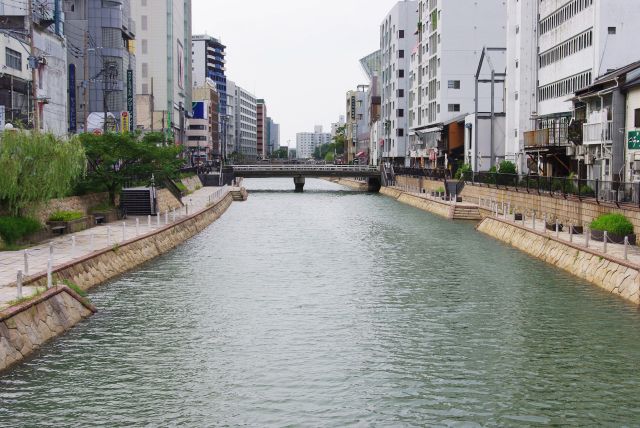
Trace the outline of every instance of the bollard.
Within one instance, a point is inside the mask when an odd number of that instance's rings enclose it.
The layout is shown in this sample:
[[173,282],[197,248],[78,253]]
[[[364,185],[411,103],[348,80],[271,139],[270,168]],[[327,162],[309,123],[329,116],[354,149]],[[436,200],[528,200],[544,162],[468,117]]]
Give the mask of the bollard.
[[625,236],[624,241],[624,259],[627,260],[628,260],[628,252],[629,240],[627,236]]
[[604,231],[603,246],[603,251],[606,255],[607,251],[607,247],[608,235],[607,231]]
[[139,218],[136,218],[136,236],[140,235],[139,234]]
[[151,229],[151,217],[152,216],[148,215],[148,229]]
[[587,228],[585,236],[585,247],[588,248],[589,248],[589,243],[591,235],[591,232],[589,228]]
[[556,219],[555,226],[556,238],[559,238],[559,222],[557,218]]
[[75,258],[76,246],[76,237],[74,234],[71,238],[72,245],[71,252],[71,257],[72,259]]
[[126,222],[123,222],[122,225],[122,242],[126,241]]
[[47,289],[50,289],[52,286],[52,261],[50,260],[48,261],[47,270]]
[[17,299],[22,299],[23,295],[22,291],[23,279],[23,274],[21,270],[17,270],[17,280],[16,284],[17,294]]
[[547,219],[547,215],[545,212],[544,217],[544,221],[543,230],[546,235],[547,232],[547,223],[548,217]]
[[572,244],[573,240],[573,233],[574,229],[573,224],[570,225],[569,234],[569,240]]
[[507,205],[507,213],[510,214],[511,212],[511,205],[510,201]]
[[107,226],[107,244],[110,245],[111,241],[111,227],[109,226]]
[[533,225],[533,229],[535,232],[536,228],[536,213],[534,210],[532,219]]
[[166,226],[169,222],[169,214],[167,209],[165,212],[165,224]]
[[526,216],[524,211],[523,210],[522,217],[522,225],[524,228],[525,224],[525,218]]
[[49,259],[52,259],[53,257],[54,248],[53,247],[53,242],[50,242],[49,245]]
[[27,250],[25,250],[23,251],[24,259],[24,274],[28,276],[29,272],[28,258],[28,254]]

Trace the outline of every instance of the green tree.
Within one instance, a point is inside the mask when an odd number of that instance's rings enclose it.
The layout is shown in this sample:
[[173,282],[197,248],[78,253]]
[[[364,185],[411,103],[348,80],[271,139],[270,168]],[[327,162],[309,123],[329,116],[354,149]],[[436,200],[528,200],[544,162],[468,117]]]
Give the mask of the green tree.
[[272,158],[281,159],[287,159],[288,157],[288,148],[286,147],[280,147],[280,148],[272,153]]
[[150,133],[146,134],[134,133],[121,134],[115,133],[109,133],[104,135],[82,134],[80,138],[84,146],[89,163],[89,168],[85,181],[94,186],[104,186],[109,193],[110,201],[114,205],[116,195],[126,182],[136,182],[149,180],[153,174],[156,180],[163,180],[167,178],[174,178],[179,172],[180,167],[184,164],[184,160],[178,158],[182,148],[175,145],[165,143],[165,137],[160,133]]
[[65,141],[49,133],[36,133],[24,131],[7,131],[0,134],[0,205],[6,206],[13,215],[22,214],[23,209],[29,204],[47,201],[52,198],[65,196],[70,190],[77,179],[83,175],[86,169],[86,163],[85,152],[79,140],[75,137]]

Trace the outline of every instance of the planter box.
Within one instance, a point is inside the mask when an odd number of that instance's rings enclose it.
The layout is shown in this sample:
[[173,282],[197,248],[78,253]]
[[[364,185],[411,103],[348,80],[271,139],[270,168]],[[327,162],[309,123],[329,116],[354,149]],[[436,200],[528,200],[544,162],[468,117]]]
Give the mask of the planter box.
[[84,230],[90,227],[90,223],[91,217],[83,217],[83,218],[67,222],[65,221],[48,221],[47,224],[50,230],[57,227],[65,227],[62,234],[72,233],[76,233],[80,231]]
[[517,221],[522,221],[523,216],[522,213],[515,213],[514,216],[514,220]]
[[458,196],[456,198],[456,202],[460,202],[459,203],[463,202],[463,201],[462,197]]
[[584,230],[583,226],[570,226],[570,233],[577,235],[583,234]]
[[[610,243],[624,244],[624,236],[608,233],[607,235],[609,244]],[[602,242],[604,239],[604,231],[592,230],[591,233],[591,238],[596,241]],[[636,238],[636,234],[631,234],[633,235],[628,235],[629,243],[631,245],[636,245],[637,240]]]
[[[551,223],[546,222],[546,229],[555,232],[556,228],[556,226],[555,222]],[[562,223],[558,223],[558,229],[561,233],[563,231],[563,227]]]

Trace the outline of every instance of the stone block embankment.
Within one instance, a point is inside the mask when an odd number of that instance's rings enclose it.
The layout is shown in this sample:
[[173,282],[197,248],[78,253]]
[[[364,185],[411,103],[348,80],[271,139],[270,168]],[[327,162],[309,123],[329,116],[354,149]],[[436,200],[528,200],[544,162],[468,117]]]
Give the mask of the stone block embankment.
[[326,179],[333,182],[350,188],[355,190],[364,191],[368,191],[368,186],[367,182],[360,181],[348,178],[330,178]]
[[181,179],[182,184],[186,187],[190,194],[202,188],[203,184],[199,177],[195,174],[194,176]]
[[58,286],[49,290],[29,301],[12,307],[0,313],[0,372],[23,360],[37,350],[48,341],[66,332],[82,320],[97,312],[95,307],[72,290],[65,286]]
[[404,192],[401,190],[394,188],[386,187],[382,187],[380,191],[381,194],[391,197],[402,203],[437,215],[449,219],[453,218],[453,205],[446,202],[428,198]]
[[479,231],[516,248],[598,286],[603,289],[626,300],[640,305],[640,268],[623,260],[619,260],[594,250],[588,250],[537,232],[494,218],[486,218],[476,227]]

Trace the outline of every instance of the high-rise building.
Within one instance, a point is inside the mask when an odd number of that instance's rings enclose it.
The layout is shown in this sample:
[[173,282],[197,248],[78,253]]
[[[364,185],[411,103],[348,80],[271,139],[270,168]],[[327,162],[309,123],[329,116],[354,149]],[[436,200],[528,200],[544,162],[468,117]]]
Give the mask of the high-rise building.
[[187,140],[185,144],[188,151],[188,158],[191,165],[196,165],[216,159],[220,159],[221,153],[219,131],[219,95],[216,89],[216,85],[211,79],[207,79],[204,85],[200,87],[194,87],[192,93],[193,98],[192,107],[187,134]]
[[276,151],[280,148],[280,125],[276,123],[269,117],[269,154],[270,154]]
[[235,151],[238,158],[245,161],[254,161],[258,158],[257,143],[257,100],[255,96],[238,85],[235,85],[235,96],[236,106],[235,110],[236,126],[236,144]]
[[[413,80],[413,114],[411,132],[413,163],[425,167],[444,167],[455,162],[462,162],[465,157],[465,116],[475,112],[475,76],[484,47],[505,48],[506,7],[504,0],[484,0],[480,2],[436,0],[421,0],[418,5],[417,34],[417,49],[411,54],[414,59]],[[495,71],[504,73],[504,69]],[[483,93],[478,96],[486,97]]]
[[136,89],[139,101],[142,97],[146,100],[141,106],[149,105],[152,113],[149,122],[144,122],[138,119],[137,123],[140,128],[172,133],[175,142],[182,145],[186,140],[187,118],[191,107],[192,85],[191,36],[191,0],[169,0],[160,2],[148,0],[132,1],[132,15],[137,24],[137,37],[138,45],[136,67],[137,80]]
[[346,97],[346,112],[347,116],[345,132],[345,146],[346,162],[351,163],[357,158],[368,157],[370,135],[369,120],[369,110],[367,104],[369,97],[369,90],[368,85],[359,85],[357,90],[347,92]]
[[256,137],[257,155],[259,159],[266,159],[268,156],[268,132],[267,111],[267,107],[264,99],[258,99],[256,102],[256,113],[257,117],[256,124],[256,128],[257,132]]
[[379,158],[380,136],[382,132],[380,123],[381,109],[380,75],[381,67],[381,51],[378,50],[361,59],[360,63],[365,73],[369,80],[369,85],[367,93],[366,106],[369,123],[369,141],[368,154],[369,164],[378,165]]
[[408,140],[409,136],[408,119],[409,104],[408,99],[409,88],[410,54],[416,43],[416,27],[418,23],[418,1],[399,1],[391,10],[380,25],[381,75],[382,111],[383,132],[384,138],[382,152],[382,158],[387,162],[398,165],[408,164]]
[[299,159],[311,159],[316,148],[324,144],[330,144],[332,138],[330,133],[324,133],[322,126],[316,125],[314,128],[314,132],[304,132],[296,134],[296,157]]
[[614,110],[620,111],[619,96],[600,99],[598,106],[578,102],[575,107],[571,102],[575,92],[591,85],[598,77],[640,59],[640,46],[637,42],[635,24],[640,18],[640,9],[636,0],[561,0],[551,1],[522,0],[508,3],[507,62],[507,126],[506,149],[508,157],[517,161],[520,169],[546,175],[562,176],[575,171],[583,178],[612,180],[622,169],[622,149],[619,156],[612,156],[611,149],[613,140],[622,136],[612,128]]
[[105,129],[105,111],[107,119],[107,130],[133,131],[135,127],[135,71],[136,67],[134,50],[135,24],[131,16],[130,1],[126,0],[117,3],[98,0],[68,0],[64,2],[69,72],[69,110],[69,132],[76,132],[100,130]]
[[225,149],[222,156],[226,159],[230,155],[240,150],[237,149],[236,116],[237,103],[236,96],[237,89],[235,83],[235,82],[227,79],[227,111],[226,115],[221,115],[220,119],[221,125],[223,129],[222,133],[224,141],[223,142]]
[[225,65],[226,47],[219,39],[206,35],[194,35],[192,38],[192,69],[194,86],[202,85],[205,81],[208,78],[215,82],[216,88],[221,100],[219,108],[222,115],[227,114],[227,82]]
[[[0,29],[3,33],[0,39],[0,48],[2,52],[0,75],[0,105],[4,111],[4,120],[17,126],[24,126],[64,136],[69,130],[71,121],[67,113],[68,99],[68,78],[67,53],[64,36],[64,17],[61,0],[12,0],[0,2]],[[31,32],[28,17],[31,8],[33,19],[33,49],[31,53],[28,36]]]

